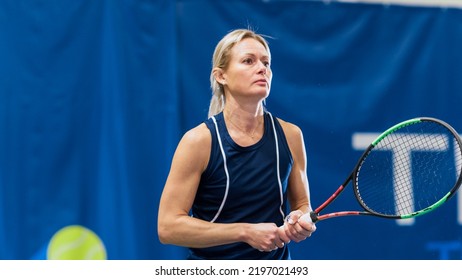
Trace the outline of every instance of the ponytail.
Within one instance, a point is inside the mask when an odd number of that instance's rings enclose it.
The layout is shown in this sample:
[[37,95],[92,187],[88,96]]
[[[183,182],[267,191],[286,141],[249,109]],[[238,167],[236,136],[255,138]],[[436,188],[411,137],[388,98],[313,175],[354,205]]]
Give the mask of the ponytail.
[[213,94],[210,103],[209,107],[208,116],[209,117],[213,116],[223,111],[224,109],[225,103],[225,99],[223,89],[224,88],[220,85],[216,86],[221,89],[219,89],[213,90]]

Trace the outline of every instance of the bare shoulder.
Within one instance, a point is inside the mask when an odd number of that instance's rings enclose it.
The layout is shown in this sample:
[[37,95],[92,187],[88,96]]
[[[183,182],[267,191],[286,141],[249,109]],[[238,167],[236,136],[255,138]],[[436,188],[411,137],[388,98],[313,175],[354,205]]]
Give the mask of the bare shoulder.
[[175,153],[175,157],[179,163],[183,166],[189,166],[192,170],[196,170],[200,172],[205,170],[209,160],[211,148],[211,134],[209,130],[206,125],[203,123],[186,132],[183,136],[178,145],[177,149]]
[[281,125],[283,130],[290,150],[294,161],[294,170],[304,171],[299,174],[306,174],[306,153],[303,135],[301,128],[296,125],[295,124],[278,119]]
[[279,118],[278,119],[278,120],[282,127],[285,134],[288,139],[288,140],[294,138],[298,138],[302,137],[302,130],[298,126],[294,124],[283,120]]
[[184,144],[188,145],[197,146],[201,146],[206,145],[211,143],[211,135],[209,130],[205,124],[201,122],[201,124],[191,129],[184,134],[181,140]]
[[303,135],[302,130],[296,125],[292,123],[282,120],[278,118],[279,123],[280,123],[285,135],[290,149],[292,154],[296,160],[299,159],[299,160],[304,158],[305,156],[305,147]]

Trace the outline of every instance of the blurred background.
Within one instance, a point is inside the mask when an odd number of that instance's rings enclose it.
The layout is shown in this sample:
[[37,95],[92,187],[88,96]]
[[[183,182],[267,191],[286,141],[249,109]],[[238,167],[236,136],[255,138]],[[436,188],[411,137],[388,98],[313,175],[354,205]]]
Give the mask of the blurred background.
[[[380,132],[394,124],[409,118],[425,116],[441,118],[462,132],[462,9],[457,1],[440,2],[439,6],[426,1],[390,2],[283,1],[147,0],[32,0],[28,1],[2,0],[0,4],[0,259],[45,259],[47,244],[57,231],[69,225],[79,225],[89,228],[102,239],[109,259],[185,259],[185,248],[160,244],[157,235],[157,207],[175,148],[183,133],[205,120],[211,95],[209,80],[212,53],[217,42],[230,30],[249,27],[268,36],[272,53],[273,83],[267,107],[274,115],[297,124],[304,130],[312,204],[318,206],[339,186],[350,172],[364,148],[353,146],[352,136]],[[455,196],[447,205],[406,225],[390,220],[367,217],[338,218],[319,223],[317,233],[302,243],[290,243],[293,258],[327,260],[350,259],[462,259],[462,196]],[[350,189],[330,209],[358,209]]]

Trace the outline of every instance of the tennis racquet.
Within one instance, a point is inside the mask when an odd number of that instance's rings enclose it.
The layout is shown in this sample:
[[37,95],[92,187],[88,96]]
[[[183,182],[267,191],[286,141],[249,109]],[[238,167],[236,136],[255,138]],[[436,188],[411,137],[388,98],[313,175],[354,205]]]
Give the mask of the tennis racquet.
[[[407,120],[397,124],[385,131],[376,138],[363,153],[352,172],[342,185],[323,203],[310,213],[301,217],[310,219],[315,222],[335,217],[355,215],[369,215],[386,218],[397,219],[406,219],[416,217],[428,213],[442,205],[455,194],[462,182],[461,170],[462,162],[462,142],[456,131],[448,124],[440,120],[433,118],[424,117]],[[344,211],[325,214],[320,213],[339,196],[350,182],[352,182],[355,197],[363,209],[359,211]]]

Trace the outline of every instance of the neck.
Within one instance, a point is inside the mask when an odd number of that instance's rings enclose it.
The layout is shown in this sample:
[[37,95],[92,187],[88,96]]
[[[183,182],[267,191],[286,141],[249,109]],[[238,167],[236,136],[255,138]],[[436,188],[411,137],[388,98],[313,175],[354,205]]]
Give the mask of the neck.
[[235,110],[233,111],[225,109],[223,113],[225,120],[228,123],[242,134],[253,139],[255,139],[260,133],[259,129],[263,120],[263,112],[258,112],[253,114],[248,112]]

